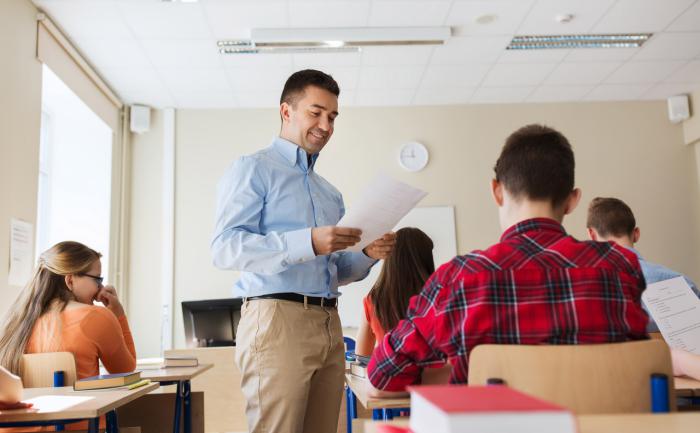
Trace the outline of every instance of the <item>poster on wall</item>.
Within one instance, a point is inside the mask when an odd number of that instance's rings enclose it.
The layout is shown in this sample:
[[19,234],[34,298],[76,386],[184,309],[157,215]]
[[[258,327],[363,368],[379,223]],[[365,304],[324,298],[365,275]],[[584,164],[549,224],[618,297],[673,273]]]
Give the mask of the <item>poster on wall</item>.
[[12,286],[25,286],[31,276],[33,265],[33,256],[32,252],[33,238],[33,224],[18,219],[12,218],[10,232],[10,252],[9,257],[10,259],[8,277],[8,284]]

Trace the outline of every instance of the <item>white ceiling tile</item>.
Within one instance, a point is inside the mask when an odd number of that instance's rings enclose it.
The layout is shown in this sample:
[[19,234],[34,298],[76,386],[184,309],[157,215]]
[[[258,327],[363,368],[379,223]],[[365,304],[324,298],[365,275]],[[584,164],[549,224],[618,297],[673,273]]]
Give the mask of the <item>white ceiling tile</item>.
[[479,37],[454,37],[448,40],[445,45],[435,47],[431,62],[434,64],[460,64],[486,62],[493,62],[497,60],[511,40],[511,36],[481,36]]
[[562,61],[570,51],[566,49],[542,49],[538,50],[504,50],[498,60],[499,63],[554,63]]
[[411,89],[388,89],[361,89],[357,91],[355,103],[356,106],[403,106],[410,105],[412,99],[415,91]]
[[147,67],[151,66],[150,61],[138,42],[135,39],[89,38],[87,39],[78,39],[74,41],[78,49],[89,61],[94,66],[99,70],[105,69],[131,67],[136,68]]
[[436,88],[420,87],[413,99],[413,105],[441,105],[462,104],[466,104],[476,88],[474,87],[442,87]]
[[361,62],[361,53],[357,52],[351,52],[347,53],[315,53],[293,54],[293,65],[298,70],[311,68],[314,69],[322,69],[329,66],[360,66]]
[[599,101],[608,100],[634,100],[640,98],[651,86],[648,84],[632,84],[628,85],[616,84],[603,84],[597,86],[582,99],[587,100],[595,100]]
[[279,108],[280,103],[279,103],[281,88],[278,92],[262,90],[253,91],[249,90],[241,90],[234,92],[234,96],[240,107],[253,108]]
[[566,61],[575,62],[596,62],[619,61],[625,61],[631,58],[641,50],[641,48],[588,48],[584,49],[571,49],[565,59]]
[[367,66],[396,66],[423,65],[427,64],[435,48],[431,46],[417,46],[402,46],[380,47],[363,47],[361,54],[362,61],[362,65]]
[[362,27],[367,26],[370,8],[370,1],[366,0],[358,0],[354,1],[296,1],[289,6],[290,23],[291,27]]
[[288,3],[284,1],[241,1],[219,0],[210,0],[202,3],[207,18],[215,38],[222,39],[250,38],[250,28],[276,28],[289,26],[288,11]]
[[332,76],[336,81],[342,91],[349,89],[356,89],[358,86],[360,71],[360,67],[350,66],[351,67],[341,66],[333,66],[329,67],[324,67],[322,71]]
[[234,108],[238,106],[236,99],[231,91],[210,92],[194,91],[181,89],[173,93],[178,108],[201,109],[213,109]]
[[700,32],[696,33],[664,33],[656,35],[642,46],[641,50],[634,56],[634,60],[688,60],[693,58],[700,54]]
[[247,92],[253,90],[260,90],[264,92],[276,93],[278,101],[282,90],[286,81],[292,73],[292,70],[288,68],[272,69],[247,69],[239,68],[237,69],[227,69],[227,73],[229,77],[229,81],[236,92]]
[[694,5],[688,9],[671,24],[666,30],[667,31],[681,32],[684,31],[700,31],[700,2],[696,1]]
[[192,93],[199,92],[212,94],[219,91],[231,91],[231,87],[223,68],[213,69],[209,68],[205,69],[197,68],[179,68],[175,69],[159,69],[157,72],[163,82],[171,91],[177,101],[179,102],[177,90],[180,89]]
[[655,32],[663,30],[695,0],[618,0],[608,12],[595,26],[591,31],[599,33]]
[[620,62],[612,62],[584,63],[566,62],[558,65],[546,79],[545,83],[549,85],[574,85],[597,84],[601,82],[623,64]]
[[518,103],[523,102],[528,95],[534,90],[534,87],[528,86],[524,87],[484,87],[478,88],[471,98],[469,103]]
[[223,64],[226,68],[262,68],[293,68],[292,54],[286,54],[276,53],[274,54],[233,54],[221,55],[221,57]]
[[554,68],[557,64],[549,63],[543,64],[495,64],[482,83],[483,86],[492,87],[521,86],[539,85]]
[[582,86],[551,86],[547,85],[536,88],[527,98],[527,102],[554,102],[579,101],[595,87],[594,85]]
[[671,83],[700,83],[700,61],[690,61],[666,79],[665,81]]
[[212,38],[213,36],[210,31],[200,3],[161,2],[122,2],[118,4],[125,21],[132,30],[135,36],[139,38],[162,38],[177,39],[200,38]]
[[174,99],[167,93],[152,90],[133,94],[127,93],[120,95],[123,101],[128,105],[132,105],[136,104],[141,105],[146,105],[151,107],[160,109],[165,108],[176,108],[177,105]]
[[104,69],[100,71],[102,78],[120,95],[124,94],[137,95],[141,93],[152,93],[156,92],[169,93],[157,73],[150,67],[141,68],[121,67],[123,68]]
[[372,67],[369,66],[361,68],[360,75],[359,89],[416,89],[423,74],[425,68],[419,67],[415,68],[405,67]]
[[429,88],[446,87],[463,87],[478,86],[481,82],[491,66],[490,64],[472,64],[468,65],[448,66],[435,65],[427,67],[420,86]]
[[380,0],[372,3],[369,21],[369,26],[436,26],[443,25],[449,11],[451,1],[429,1],[407,0],[395,1],[397,0]]
[[669,97],[677,95],[691,93],[700,89],[700,83],[693,84],[687,83],[660,83],[662,84],[655,85],[642,95],[640,99],[649,100],[663,100]]
[[71,38],[107,37],[116,39],[133,37],[132,32],[123,20],[119,11],[112,2],[97,2],[93,0],[66,1],[44,0],[34,0],[34,3],[47,13]]
[[215,40],[205,40],[192,39],[188,40],[142,40],[142,44],[147,54],[155,67],[160,68],[194,67],[209,68],[214,68],[222,65],[222,56],[218,51]]
[[[514,34],[533,4],[532,0],[518,0],[482,1],[455,1],[446,20],[446,25],[455,26],[455,30],[460,36],[469,35],[493,35]],[[492,14],[496,17],[493,22],[486,24],[480,24],[476,21],[479,17]]]
[[610,75],[604,82],[608,84],[628,84],[655,83],[663,80],[675,71],[681,68],[686,63],[679,61],[653,62],[643,62],[631,61],[624,64]]
[[[589,0],[585,1],[575,0],[538,0],[533,8],[518,29],[518,34],[524,35],[587,33],[613,4],[615,0]],[[567,23],[557,22],[556,17],[563,14],[572,14],[574,19]]]

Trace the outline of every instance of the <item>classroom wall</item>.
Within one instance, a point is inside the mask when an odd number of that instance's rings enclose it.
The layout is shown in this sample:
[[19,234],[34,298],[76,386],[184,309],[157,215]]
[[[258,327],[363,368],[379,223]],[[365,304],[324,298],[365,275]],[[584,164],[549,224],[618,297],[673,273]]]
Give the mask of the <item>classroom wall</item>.
[[[697,223],[700,212],[699,185],[694,147],[684,145],[682,126],[668,122],[665,101],[645,102],[489,105],[441,107],[380,108],[342,108],[335,134],[318,161],[317,170],[341,190],[349,208],[367,182],[379,169],[430,192],[420,205],[455,205],[459,252],[494,244],[501,233],[489,191],[493,165],[507,134],[526,123],[541,122],[556,127],[571,139],[577,158],[577,185],[583,189],[583,203],[564,223],[568,230],[580,238],[585,236],[586,205],[597,195],[622,197],[634,209],[643,234],[638,247],[646,257],[672,266],[700,281],[700,228]],[[179,301],[228,297],[237,273],[217,270],[212,266],[208,248],[213,226],[216,182],[235,158],[266,146],[279,129],[277,110],[178,110],[176,124],[175,347],[184,345]],[[154,227],[161,208],[152,178],[159,169],[158,140],[148,135],[160,133],[156,130],[135,140],[133,191],[148,188],[151,199],[133,203],[132,228],[147,220]],[[134,325],[140,356],[157,356],[151,347],[141,343],[159,338],[159,305],[149,293],[136,311],[132,306],[130,320]],[[420,173],[406,173],[397,165],[398,147],[409,140],[422,141],[430,151],[430,164]],[[134,304],[144,290],[157,293],[160,283],[153,269],[131,267],[130,298]],[[152,263],[162,253],[154,234],[132,235],[131,251]],[[140,145],[154,147],[137,153]]]
[[700,140],[700,90],[697,90],[689,95],[690,108],[691,112],[691,117],[687,120],[683,122],[684,139],[686,144],[697,144]]
[[1,0],[0,6],[0,204],[0,319],[4,316],[22,287],[8,286],[10,235],[10,218],[18,218],[35,224],[36,217],[41,109],[41,65],[36,58],[36,8],[27,0]]

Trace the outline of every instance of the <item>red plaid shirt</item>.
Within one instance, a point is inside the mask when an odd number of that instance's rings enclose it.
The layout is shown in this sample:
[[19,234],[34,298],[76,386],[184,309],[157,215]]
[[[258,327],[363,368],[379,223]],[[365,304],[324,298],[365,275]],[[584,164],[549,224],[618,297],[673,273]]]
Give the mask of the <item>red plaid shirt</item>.
[[568,235],[560,224],[553,220],[540,218],[520,222],[503,233],[501,242],[484,251],[475,251],[444,264],[432,275],[420,293],[411,299],[407,315],[383,340],[375,350],[368,368],[370,382],[377,388],[398,391],[418,381],[422,368],[441,365],[448,360],[453,364],[451,383],[467,383],[468,354],[479,344],[576,344],[617,342],[647,338],[646,327],[648,320],[639,300],[646,283],[634,252],[609,242],[579,241]]

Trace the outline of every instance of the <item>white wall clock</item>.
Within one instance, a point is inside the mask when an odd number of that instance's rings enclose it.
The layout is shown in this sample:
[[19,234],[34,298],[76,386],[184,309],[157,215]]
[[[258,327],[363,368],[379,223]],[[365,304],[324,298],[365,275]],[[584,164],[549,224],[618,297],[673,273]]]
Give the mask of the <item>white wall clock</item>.
[[429,154],[427,148],[422,144],[418,142],[409,142],[402,145],[399,154],[399,163],[401,167],[408,171],[414,172],[422,170],[427,165],[429,158]]

